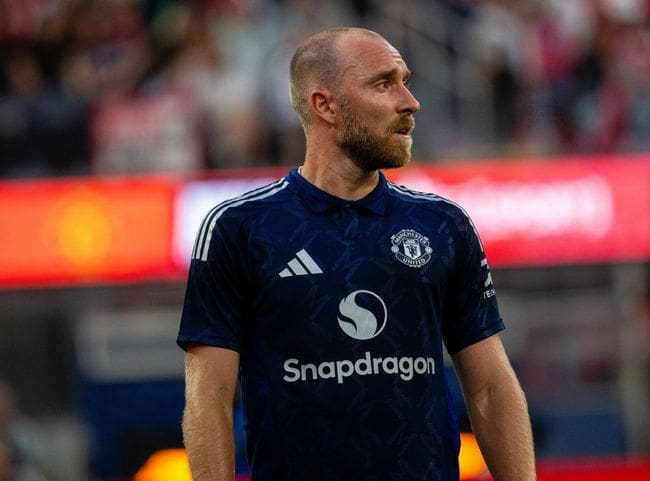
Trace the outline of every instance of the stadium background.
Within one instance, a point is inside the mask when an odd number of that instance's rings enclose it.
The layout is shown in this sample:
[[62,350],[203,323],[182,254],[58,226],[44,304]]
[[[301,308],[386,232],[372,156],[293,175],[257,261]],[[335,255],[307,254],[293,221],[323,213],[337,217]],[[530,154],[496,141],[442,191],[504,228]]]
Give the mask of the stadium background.
[[[179,420],[182,407],[182,354],[174,344],[190,244],[200,218],[210,205],[279,176],[302,159],[303,135],[287,99],[287,65],[296,43],[310,33],[334,25],[361,25],[380,31],[402,52],[414,73],[412,89],[422,105],[414,141],[414,166],[388,175],[412,188],[442,193],[466,206],[483,236],[507,329],[504,340],[529,398],[542,479],[649,479],[650,461],[650,2],[639,0],[510,1],[506,0],[387,1],[243,0],[0,0],[0,321],[0,430],[7,429],[22,452],[23,478],[68,481],[131,479],[152,453],[180,446]],[[14,393],[15,409],[6,421],[2,407]],[[245,474],[245,462],[238,458],[238,469]]]

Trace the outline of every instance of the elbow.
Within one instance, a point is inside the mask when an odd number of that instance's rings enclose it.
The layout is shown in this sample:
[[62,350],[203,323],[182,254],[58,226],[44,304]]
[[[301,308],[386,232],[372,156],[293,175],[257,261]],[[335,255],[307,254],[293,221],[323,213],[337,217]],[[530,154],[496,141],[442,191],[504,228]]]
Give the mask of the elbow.
[[509,412],[528,412],[528,407],[525,395],[518,381],[514,378],[509,377],[498,382],[489,383],[484,386],[466,399],[468,410],[472,412],[472,417],[483,419],[487,419],[494,416],[495,411],[507,410]]
[[225,400],[221,397],[214,397],[207,395],[199,396],[187,396],[181,424],[184,438],[191,433],[201,431],[209,426],[214,427],[219,426],[229,430],[233,429],[233,403]]

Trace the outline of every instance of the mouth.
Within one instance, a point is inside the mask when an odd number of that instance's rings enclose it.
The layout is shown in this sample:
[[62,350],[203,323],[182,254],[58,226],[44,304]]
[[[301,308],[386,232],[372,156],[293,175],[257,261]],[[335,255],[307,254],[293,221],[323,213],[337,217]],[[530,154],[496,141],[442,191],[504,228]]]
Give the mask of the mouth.
[[392,134],[398,136],[401,138],[408,139],[408,140],[412,139],[411,133],[413,129],[411,128],[402,128],[397,130]]
[[411,118],[406,118],[397,124],[396,128],[395,128],[394,132],[401,135],[410,136],[414,128],[414,120]]

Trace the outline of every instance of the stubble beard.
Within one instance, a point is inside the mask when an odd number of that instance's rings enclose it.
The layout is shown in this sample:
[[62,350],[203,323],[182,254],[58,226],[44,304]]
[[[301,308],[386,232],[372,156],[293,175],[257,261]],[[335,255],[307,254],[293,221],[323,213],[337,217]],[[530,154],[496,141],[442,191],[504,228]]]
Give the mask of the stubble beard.
[[412,116],[403,117],[391,124],[383,134],[372,132],[359,116],[350,106],[348,102],[344,100],[341,105],[342,111],[342,125],[337,140],[338,147],[361,169],[368,172],[383,169],[398,168],[408,164],[411,159],[412,140],[410,136],[396,140],[392,137],[397,131],[406,128],[412,130],[414,126],[414,120]]

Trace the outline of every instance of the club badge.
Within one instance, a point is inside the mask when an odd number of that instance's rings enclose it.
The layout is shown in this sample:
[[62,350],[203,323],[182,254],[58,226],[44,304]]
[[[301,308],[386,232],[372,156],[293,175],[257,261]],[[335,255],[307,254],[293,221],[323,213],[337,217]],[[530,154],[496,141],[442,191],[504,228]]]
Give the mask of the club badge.
[[429,262],[431,258],[432,249],[429,244],[429,239],[421,234],[412,229],[404,229],[399,232],[391,236],[391,250],[399,261],[410,267],[419,268],[423,266]]

